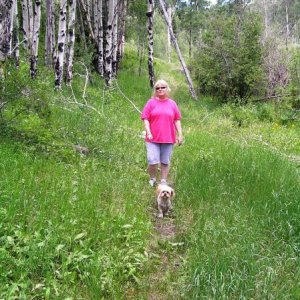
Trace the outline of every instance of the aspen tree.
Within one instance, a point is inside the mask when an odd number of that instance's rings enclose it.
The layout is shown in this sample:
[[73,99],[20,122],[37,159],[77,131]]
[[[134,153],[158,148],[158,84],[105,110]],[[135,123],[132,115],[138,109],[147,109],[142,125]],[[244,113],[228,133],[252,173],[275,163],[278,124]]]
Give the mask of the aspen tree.
[[54,11],[54,7],[53,0],[46,0],[46,18],[47,18],[46,22],[45,51],[45,63],[47,66],[54,65],[55,57],[55,28]]
[[3,0],[0,0],[0,79],[2,79],[4,75],[3,74],[2,64],[10,54],[11,48],[11,33],[12,11],[14,7],[14,1],[12,0],[7,1]]
[[[167,27],[167,51],[168,61],[170,64],[171,60],[171,41],[170,30],[168,26]],[[169,23],[172,24],[172,17],[173,9],[171,5],[169,5],[167,9],[167,14],[169,19]]]
[[15,16],[16,0],[12,0],[12,5],[9,11],[9,26],[10,36],[10,40],[9,55],[11,55],[12,49],[13,37],[13,33]]
[[118,27],[119,9],[119,5],[116,5],[114,8],[114,14],[112,26],[113,26],[112,31],[112,75],[115,76],[116,76],[117,70],[117,53],[118,35]]
[[68,33],[68,39],[66,57],[66,81],[68,84],[72,80],[73,74],[72,75],[73,63],[74,52],[75,36],[75,27],[76,7],[76,0],[69,0],[69,12]]
[[65,54],[66,32],[66,14],[67,0],[60,0],[60,14],[59,23],[58,34],[57,53],[56,57],[57,56],[55,64],[55,88],[57,89],[61,89],[61,85],[63,76],[64,58]]
[[113,0],[107,0],[107,7],[108,11],[107,16],[108,14],[106,33],[105,39],[106,37],[105,57],[105,80],[107,85],[109,86],[111,85],[112,73],[112,34],[114,14],[114,10],[115,4],[114,6],[115,1]]
[[193,86],[192,80],[190,74],[180,50],[177,40],[173,31],[172,24],[170,24],[165,5],[163,0],[159,0],[159,2],[161,9],[162,10],[164,19],[170,31],[171,40],[172,40],[174,46],[183,69],[184,73],[188,83],[190,92],[193,98],[196,99],[196,94],[194,89]]
[[29,46],[27,46],[28,42],[29,24],[28,15],[27,4],[27,0],[21,0],[22,18],[22,30],[24,42],[24,47],[25,49]]
[[103,5],[102,0],[94,0],[95,4],[94,5],[94,28],[96,51],[95,57],[94,59],[95,63],[95,67],[98,73],[102,76],[103,76],[104,72],[103,59],[104,61],[103,54]]
[[147,22],[148,42],[148,70],[150,86],[153,87],[154,85],[155,78],[154,74],[153,59],[153,28],[154,8],[154,1],[152,0],[148,0],[147,14]]
[[119,23],[118,36],[117,55],[117,68],[118,70],[118,66],[123,56],[125,44],[125,28],[126,22],[125,22],[127,11],[127,0],[122,0],[120,4],[119,15]]
[[13,22],[14,22],[12,33],[12,52],[11,54],[13,58],[14,56],[16,68],[20,67],[19,66],[19,28],[18,13],[18,9],[17,0],[15,0],[14,14],[14,18]]
[[37,74],[37,67],[38,55],[39,35],[40,28],[41,12],[41,1],[39,0],[35,0],[35,2],[33,18],[32,23],[33,21],[32,36],[31,49],[30,68],[30,72],[31,78],[35,78]]
[[90,13],[89,5],[89,1],[79,0],[80,5],[81,9],[80,11],[83,17],[84,25],[88,28],[90,36],[90,37],[95,44],[95,38],[92,23]]

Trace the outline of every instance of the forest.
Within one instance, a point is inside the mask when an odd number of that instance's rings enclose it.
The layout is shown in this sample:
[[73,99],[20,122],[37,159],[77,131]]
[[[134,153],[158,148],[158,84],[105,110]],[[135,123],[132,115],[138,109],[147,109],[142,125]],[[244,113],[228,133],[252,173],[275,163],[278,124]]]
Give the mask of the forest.
[[[300,299],[300,113],[300,2],[295,0],[136,0],[0,0],[0,299]],[[175,144],[170,173],[170,181],[176,192],[172,214],[162,219],[156,218],[155,190],[148,185],[147,166],[141,110],[153,93],[153,85],[159,79],[167,80],[171,88],[171,96],[181,109],[184,141],[182,147]]]

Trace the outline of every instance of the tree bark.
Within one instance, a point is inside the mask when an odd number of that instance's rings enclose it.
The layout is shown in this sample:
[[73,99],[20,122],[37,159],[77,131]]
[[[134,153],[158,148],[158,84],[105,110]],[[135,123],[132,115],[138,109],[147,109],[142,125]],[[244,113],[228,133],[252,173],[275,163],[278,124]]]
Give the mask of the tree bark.
[[32,5],[31,0],[21,0],[22,12],[22,24],[23,24],[22,28],[24,43],[24,49],[28,50],[31,49],[31,43],[33,24],[33,18]]
[[114,10],[115,4],[114,6],[115,1],[113,0],[108,0],[108,7],[107,5],[108,11],[107,27],[106,32],[106,37],[105,58],[105,80],[107,85],[109,86],[111,85],[112,73],[112,34],[113,26]]
[[75,34],[75,29],[76,9],[76,0],[69,0],[69,13],[68,34],[68,39],[66,57],[66,81],[68,85],[71,81],[73,77],[73,60],[74,54]]
[[46,13],[47,19],[46,23],[45,50],[45,64],[48,66],[52,66],[54,65],[55,57],[55,28],[54,11],[53,0],[46,0]]
[[117,70],[117,53],[118,35],[119,8],[120,7],[117,3],[114,8],[113,26],[112,31],[112,76],[116,76]]
[[196,95],[193,85],[188,68],[187,67],[178,45],[177,40],[173,31],[172,24],[169,23],[168,17],[164,4],[163,0],[159,0],[159,3],[163,13],[163,16],[167,25],[169,28],[172,41],[178,56],[184,72],[186,78],[188,83],[190,92],[193,98],[197,100]]
[[79,0],[79,1],[81,8],[81,12],[83,17],[83,21],[85,25],[88,29],[90,36],[90,37],[95,44],[96,44],[95,36],[94,35],[92,23],[90,13],[89,14],[88,1],[87,3],[83,0]]
[[31,48],[30,69],[30,74],[32,79],[36,78],[37,72],[38,51],[39,39],[40,24],[41,16],[41,2],[40,0],[36,0],[35,2],[34,11],[33,23],[32,38]]
[[99,74],[103,77],[104,73],[104,63],[103,50],[104,52],[103,45],[103,4],[102,0],[98,0],[98,34],[97,39],[98,43],[97,46],[98,53],[97,54],[98,66],[98,70]]
[[12,18],[14,6],[14,2],[13,0],[5,1],[6,0],[1,0],[0,3],[0,79],[4,76],[3,74],[2,65],[8,56],[10,56],[11,49],[12,29],[11,31],[12,25]]
[[127,0],[122,0],[120,4],[120,11],[118,36],[117,55],[117,68],[118,70],[118,66],[122,58],[124,53],[125,41],[125,28],[126,24],[127,4]]
[[154,10],[154,1],[152,0],[148,0],[147,17],[147,22],[148,42],[148,70],[150,87],[152,87],[153,88],[155,80],[154,70],[153,63],[153,38]]
[[289,5],[288,0],[285,0],[285,11],[286,27],[286,36],[285,40],[286,44],[286,48],[288,48],[288,40],[290,35],[289,20]]
[[61,86],[63,75],[64,58],[65,54],[66,32],[66,14],[67,0],[60,0],[60,13],[59,26],[58,33],[57,54],[57,58],[55,64],[55,88],[57,89],[61,89]]
[[[167,27],[167,53],[168,61],[170,64],[171,60],[171,39],[169,27]],[[172,24],[172,8],[169,4],[167,11],[168,19],[170,24]]]
[[18,13],[18,9],[17,0],[15,0],[14,15],[14,22],[12,34],[12,52],[11,54],[12,56],[15,60],[15,64],[16,68],[19,68],[19,28]]

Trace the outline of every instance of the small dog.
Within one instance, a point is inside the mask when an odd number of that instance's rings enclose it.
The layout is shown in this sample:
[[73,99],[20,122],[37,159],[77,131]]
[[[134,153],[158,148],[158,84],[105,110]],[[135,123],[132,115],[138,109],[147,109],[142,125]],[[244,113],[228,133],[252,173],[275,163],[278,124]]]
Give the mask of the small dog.
[[157,217],[159,218],[163,218],[165,214],[166,216],[171,209],[172,209],[172,205],[171,201],[172,201],[175,195],[174,189],[171,187],[167,185],[163,184],[159,184],[157,187],[156,193],[157,197],[157,202],[158,212]]

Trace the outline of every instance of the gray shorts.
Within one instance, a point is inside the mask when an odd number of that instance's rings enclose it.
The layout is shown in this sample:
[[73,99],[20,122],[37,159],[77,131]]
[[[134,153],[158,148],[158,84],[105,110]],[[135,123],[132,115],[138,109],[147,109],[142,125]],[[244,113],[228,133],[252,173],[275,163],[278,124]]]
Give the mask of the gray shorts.
[[156,143],[146,142],[147,156],[147,160],[149,165],[152,165],[162,163],[168,165],[170,162],[171,157],[174,145],[170,143]]

